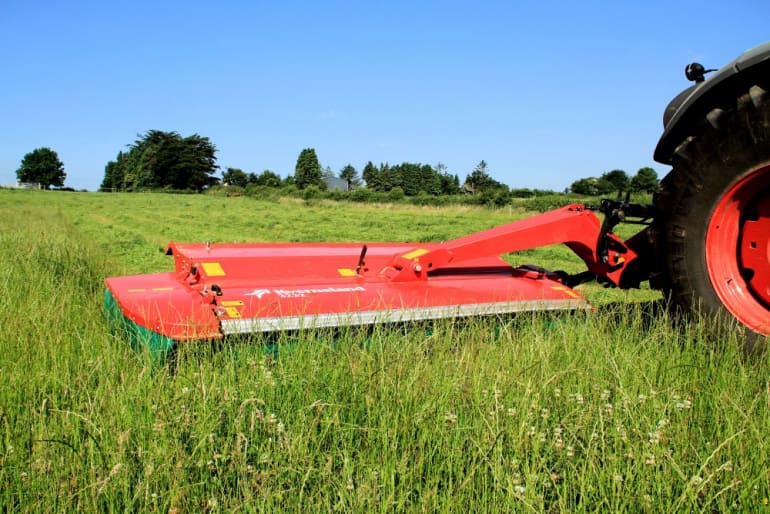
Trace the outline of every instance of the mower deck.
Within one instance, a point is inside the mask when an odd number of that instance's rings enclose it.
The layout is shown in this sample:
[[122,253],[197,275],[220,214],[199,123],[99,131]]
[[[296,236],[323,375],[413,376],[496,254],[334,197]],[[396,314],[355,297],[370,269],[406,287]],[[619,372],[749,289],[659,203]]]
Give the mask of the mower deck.
[[552,275],[539,270],[513,267],[499,257],[484,257],[446,266],[429,274],[427,280],[394,281],[385,274],[369,272],[384,269],[395,254],[428,252],[436,245],[378,244],[367,245],[365,269],[355,270],[364,246],[348,244],[265,244],[180,245],[172,243],[168,248],[175,258],[175,272],[112,278],[106,280],[107,289],[122,313],[130,322],[176,341],[210,339],[236,334],[409,321],[542,310],[581,309],[589,306],[582,296],[553,279]]
[[616,285],[628,282],[624,273],[637,254],[604,228],[595,214],[581,205],[577,204],[442,243],[368,243],[170,244],[166,253],[174,256],[174,272],[107,278],[105,308],[112,324],[128,329],[133,344],[165,352],[181,341],[219,339],[231,335],[426,320],[535,311],[589,309],[586,299],[566,285],[566,276],[529,266],[515,268],[500,257],[504,254],[563,242],[587,263],[587,277],[599,276]]

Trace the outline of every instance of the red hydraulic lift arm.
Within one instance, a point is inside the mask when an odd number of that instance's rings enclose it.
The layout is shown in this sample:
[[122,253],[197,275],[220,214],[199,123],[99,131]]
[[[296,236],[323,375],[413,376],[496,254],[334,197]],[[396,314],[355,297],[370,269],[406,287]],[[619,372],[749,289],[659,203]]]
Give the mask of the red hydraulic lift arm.
[[[590,272],[597,276],[606,278],[616,285],[620,285],[622,272],[629,263],[638,257],[620,238],[611,233],[603,234],[600,219],[582,204],[573,204],[566,207],[445,242],[428,250],[417,248],[394,256],[390,264],[381,271],[395,281],[427,280],[428,274],[450,264],[483,257],[499,255],[556,244],[565,244],[585,262]],[[607,257],[599,255],[598,249],[600,237],[607,237]]]

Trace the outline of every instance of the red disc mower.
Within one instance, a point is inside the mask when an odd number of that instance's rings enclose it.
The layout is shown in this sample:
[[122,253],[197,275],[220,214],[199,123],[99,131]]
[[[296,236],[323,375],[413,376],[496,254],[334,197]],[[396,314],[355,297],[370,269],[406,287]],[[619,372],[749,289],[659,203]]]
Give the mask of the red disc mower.
[[[174,271],[106,279],[106,312],[115,327],[126,328],[135,347],[146,347],[161,357],[182,341],[219,339],[230,335],[513,313],[525,311],[587,309],[587,301],[572,287],[592,279],[622,288],[638,287],[643,280],[662,290],[671,307],[679,312],[698,312],[710,318],[730,321],[742,332],[747,352],[761,348],[770,333],[770,42],[750,50],[719,70],[707,70],[697,62],[686,67],[686,75],[694,84],[669,103],[664,115],[664,131],[653,156],[659,162],[672,165],[649,206],[619,200],[605,200],[594,210],[578,204],[442,243],[258,244],[169,244],[166,254],[174,256]],[[499,255],[553,244],[565,244],[587,264],[585,272],[573,275],[531,267],[513,267]],[[617,224],[632,221],[645,228],[625,241],[612,232]]]

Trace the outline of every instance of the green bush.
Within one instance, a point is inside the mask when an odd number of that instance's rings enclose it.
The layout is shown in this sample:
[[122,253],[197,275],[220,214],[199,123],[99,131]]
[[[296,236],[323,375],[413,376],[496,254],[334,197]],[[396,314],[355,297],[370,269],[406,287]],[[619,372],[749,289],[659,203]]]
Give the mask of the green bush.
[[387,198],[391,201],[398,202],[404,199],[405,195],[404,190],[400,187],[396,187],[392,189],[387,193]]
[[552,194],[550,195],[533,197],[516,201],[514,204],[522,207],[527,210],[538,212],[545,212],[563,207],[575,203],[584,203],[596,205],[599,203],[597,199],[578,195],[566,194]]
[[374,195],[374,192],[366,188],[358,188],[349,193],[349,197],[352,201],[359,202],[371,202]]
[[245,193],[247,196],[262,200],[274,202],[280,200],[281,196],[281,190],[278,188],[253,184],[248,184],[245,189]]
[[305,188],[302,192],[302,198],[307,201],[310,200],[316,200],[321,198],[324,194],[320,189],[320,188],[315,185],[310,185]]

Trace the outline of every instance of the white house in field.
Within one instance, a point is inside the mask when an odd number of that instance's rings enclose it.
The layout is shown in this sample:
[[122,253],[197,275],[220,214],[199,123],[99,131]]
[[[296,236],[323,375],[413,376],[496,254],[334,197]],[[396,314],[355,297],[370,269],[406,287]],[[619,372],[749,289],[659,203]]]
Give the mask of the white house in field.
[[42,189],[42,185],[40,183],[18,182],[17,183],[15,187],[19,189]]
[[0,185],[0,187],[8,189],[42,189],[42,185],[39,183],[18,182],[11,184],[4,184]]

